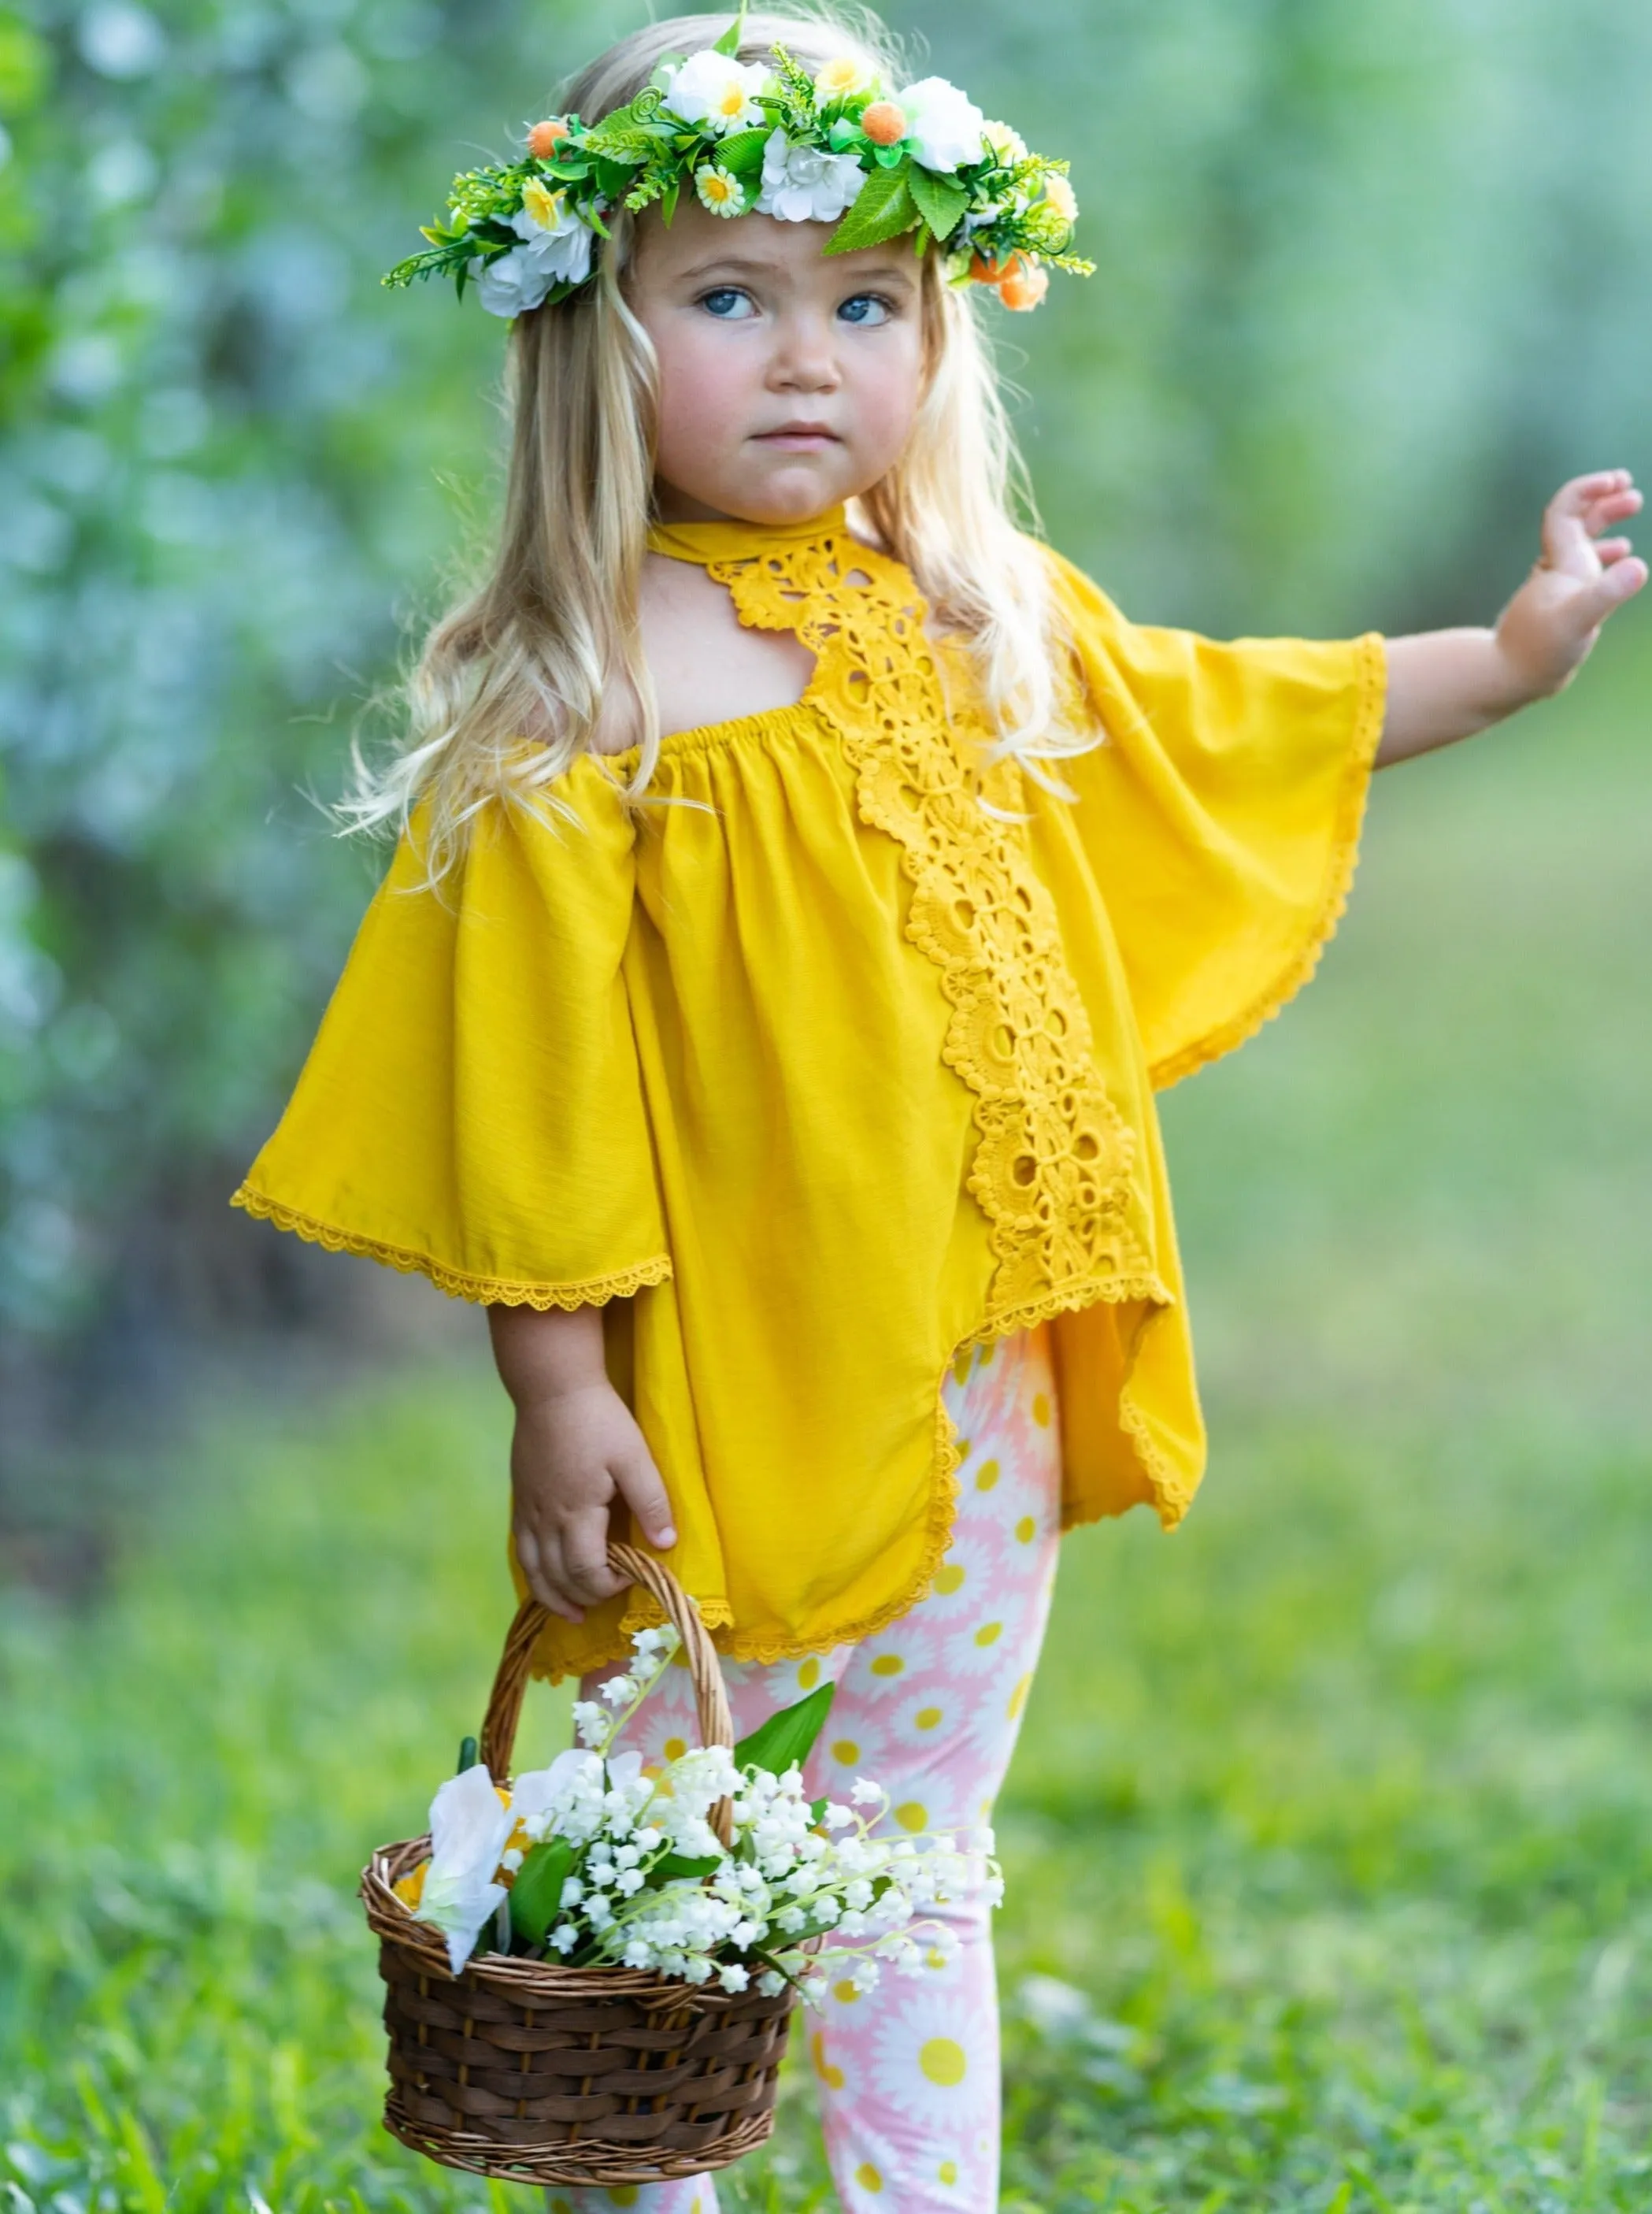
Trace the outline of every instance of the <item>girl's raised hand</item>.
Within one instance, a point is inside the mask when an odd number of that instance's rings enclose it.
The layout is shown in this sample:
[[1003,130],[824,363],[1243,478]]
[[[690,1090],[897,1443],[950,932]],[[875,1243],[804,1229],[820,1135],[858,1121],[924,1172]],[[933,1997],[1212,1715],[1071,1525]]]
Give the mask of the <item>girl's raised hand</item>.
[[1562,486],[1543,517],[1542,556],[1498,621],[1497,641],[1527,698],[1543,697],[1562,690],[1588,656],[1606,617],[1644,587],[1649,573],[1646,563],[1633,555],[1630,539],[1610,533],[1640,511],[1643,498],[1628,470],[1616,469],[1579,477]]

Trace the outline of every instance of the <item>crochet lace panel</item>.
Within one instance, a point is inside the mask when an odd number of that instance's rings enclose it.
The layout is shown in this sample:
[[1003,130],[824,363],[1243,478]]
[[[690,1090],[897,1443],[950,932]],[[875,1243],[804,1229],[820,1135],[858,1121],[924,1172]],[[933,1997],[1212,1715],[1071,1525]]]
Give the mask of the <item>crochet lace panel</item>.
[[1015,765],[982,759],[985,725],[978,710],[946,698],[924,602],[903,566],[832,531],[741,560],[708,561],[708,573],[729,590],[741,621],[750,627],[792,630],[818,660],[806,699],[837,728],[855,772],[861,817],[896,840],[912,890],[906,934],[935,963],[952,1011],[942,1055],[972,1092],[979,1141],[967,1186],[987,1217],[995,1262],[983,1332],[1027,1323],[1099,1296],[1168,1300],[1132,1224],[1134,1136],[1105,1092],[1094,1065],[1089,1020],[1066,961],[1054,902],[1019,840],[1015,824],[995,821],[980,802],[1014,810],[1021,799]]

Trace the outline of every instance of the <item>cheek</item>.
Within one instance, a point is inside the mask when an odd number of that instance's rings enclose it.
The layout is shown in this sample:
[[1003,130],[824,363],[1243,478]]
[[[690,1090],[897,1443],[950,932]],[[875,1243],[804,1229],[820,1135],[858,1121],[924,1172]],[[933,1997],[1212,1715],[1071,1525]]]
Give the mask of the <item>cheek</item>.
[[670,478],[673,461],[704,461],[742,432],[750,411],[752,385],[761,382],[753,348],[748,361],[746,350],[728,344],[728,334],[710,322],[673,322],[652,333],[659,366],[658,468]]
[[868,460],[875,462],[880,472],[895,461],[905,445],[919,404],[923,379],[922,340],[917,331],[900,331],[898,343],[866,351],[855,363],[851,376],[855,419]]

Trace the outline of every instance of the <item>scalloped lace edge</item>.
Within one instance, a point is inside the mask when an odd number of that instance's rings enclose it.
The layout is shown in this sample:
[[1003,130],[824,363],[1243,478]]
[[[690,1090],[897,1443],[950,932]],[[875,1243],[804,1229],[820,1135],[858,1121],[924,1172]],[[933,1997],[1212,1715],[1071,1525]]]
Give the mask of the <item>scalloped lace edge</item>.
[[1368,790],[1383,730],[1387,697],[1387,652],[1381,635],[1372,632],[1361,639],[1361,696],[1333,819],[1333,835],[1320,903],[1301,945],[1269,985],[1241,1012],[1149,1070],[1154,1089],[1166,1090],[1246,1043],[1277,1015],[1312,978],[1345,911],[1356,866]]
[[[1132,1372],[1142,1335],[1176,1304],[1158,1278],[1150,1275],[1070,1284],[1016,1307],[990,1312],[979,1325],[958,1341],[941,1369],[936,1388],[934,1446],[924,1542],[918,1566],[902,1593],[863,1618],[804,1636],[743,1635],[735,1630],[728,1601],[696,1599],[695,1603],[725,1660],[764,1665],[817,1654],[870,1636],[910,1611],[926,1595],[948,1549],[956,1517],[961,1449],[944,1398],[945,1381],[960,1354],[1091,1305],[1146,1303],[1150,1307],[1131,1355]],[[1119,1424],[1129,1437],[1153,1493],[1153,1502],[1164,1528],[1173,1528],[1186,1513],[1193,1489],[1171,1467],[1151,1440],[1144,1417],[1129,1398],[1129,1371],[1119,1398]],[[626,1657],[632,1631],[663,1619],[658,1610],[639,1605],[628,1609],[617,1630],[546,1666],[533,1672],[555,1684]],[[1063,1530],[1105,1517],[1099,1513],[1063,1516]]]
[[669,1256],[658,1255],[630,1269],[582,1282],[552,1286],[485,1278],[454,1269],[428,1255],[351,1233],[290,1208],[243,1183],[229,1203],[325,1249],[368,1257],[403,1273],[420,1273],[446,1294],[482,1305],[527,1306],[541,1312],[555,1308],[569,1312],[585,1305],[599,1306],[668,1280],[674,1269]]

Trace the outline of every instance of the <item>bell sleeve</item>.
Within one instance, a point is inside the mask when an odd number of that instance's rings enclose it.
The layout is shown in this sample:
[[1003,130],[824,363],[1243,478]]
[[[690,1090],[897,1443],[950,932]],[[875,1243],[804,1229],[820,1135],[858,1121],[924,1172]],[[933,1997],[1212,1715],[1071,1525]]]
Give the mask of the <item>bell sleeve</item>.
[[1163,1088],[1244,1042],[1308,980],[1341,914],[1354,872],[1365,798],[1386,711],[1386,652],[1380,635],[1334,643],[1270,639],[1216,643],[1186,632],[1131,625],[1090,580],[1058,560],[1057,586],[1070,625],[1082,684],[1105,737],[1096,749],[1055,765],[1076,795],[1075,828],[1114,927],[1154,1084]]
[[576,825],[518,804],[495,804],[476,821],[465,857],[434,888],[426,884],[415,822],[366,916],[288,1108],[232,1202],[308,1239],[428,1275],[443,1292],[479,1302],[568,1309],[661,1283],[672,1273],[622,965],[634,908],[633,831],[600,774],[578,791]]

